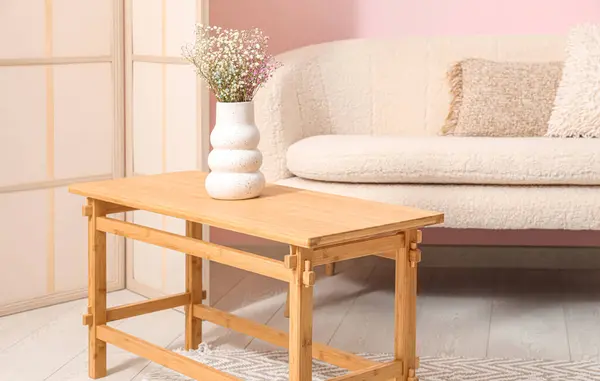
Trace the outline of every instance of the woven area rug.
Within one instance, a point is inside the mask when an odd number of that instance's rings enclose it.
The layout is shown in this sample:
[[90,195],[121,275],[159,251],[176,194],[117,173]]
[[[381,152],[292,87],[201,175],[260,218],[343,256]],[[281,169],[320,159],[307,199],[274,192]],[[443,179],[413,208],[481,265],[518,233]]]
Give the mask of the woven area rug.
[[[421,357],[421,366],[417,373],[421,381],[600,381],[600,363],[588,361],[577,362],[542,360],[494,359],[477,359],[446,357]],[[211,350],[202,345],[198,351],[176,351],[195,360],[233,375],[245,381],[288,381],[287,352],[266,352]],[[345,374],[344,370],[315,360],[313,364],[313,381],[322,381]],[[163,367],[146,376],[145,381],[187,381],[191,379]],[[391,355],[362,354],[362,356],[378,361],[391,361]],[[208,379],[200,381],[212,381]]]

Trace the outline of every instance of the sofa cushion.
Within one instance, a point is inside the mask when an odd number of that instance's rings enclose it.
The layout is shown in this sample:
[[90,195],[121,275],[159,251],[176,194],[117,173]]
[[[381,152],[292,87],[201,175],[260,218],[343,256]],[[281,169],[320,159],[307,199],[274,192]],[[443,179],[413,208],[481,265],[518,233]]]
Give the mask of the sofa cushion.
[[457,137],[442,136],[436,137],[417,137],[350,135],[322,135],[303,139],[290,146],[287,152],[287,168],[296,176],[307,179],[336,182],[365,183],[494,184],[537,185],[561,184],[574,185],[600,185],[600,141],[593,139],[568,139],[539,137],[521,138]]
[[498,62],[487,60],[470,58],[459,62],[452,66],[448,74],[452,97],[449,114],[442,132],[457,136],[482,136],[511,137],[544,136],[548,128],[548,122],[561,76],[563,63],[559,61],[549,62]]
[[593,186],[516,186],[409,184],[353,184],[316,181],[292,177],[277,181],[280,185],[388,203],[444,212],[445,216],[443,227],[454,228],[487,229],[531,229],[600,230],[600,200],[598,188]]
[[570,33],[567,48],[567,57],[564,64],[565,69],[557,92],[553,110],[548,125],[547,136],[560,137],[591,137],[600,138],[600,98],[599,94],[600,82],[600,25],[585,24],[574,28]]

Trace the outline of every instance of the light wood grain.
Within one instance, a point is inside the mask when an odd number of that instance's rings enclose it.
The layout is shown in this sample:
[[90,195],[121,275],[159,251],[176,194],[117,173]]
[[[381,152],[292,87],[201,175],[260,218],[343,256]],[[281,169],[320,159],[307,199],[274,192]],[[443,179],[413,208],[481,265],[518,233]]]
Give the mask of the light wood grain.
[[[112,178],[123,178],[126,174],[126,146],[125,117],[126,113],[125,94],[126,90],[125,85],[124,49],[125,39],[124,31],[125,17],[125,8],[123,0],[112,0],[112,42],[111,46],[112,60],[113,100],[114,120],[112,146],[113,157],[112,164],[113,169],[112,174]],[[115,240],[116,242],[117,258],[117,280],[122,289],[126,287],[126,244],[125,239],[119,238]],[[124,220],[126,216],[124,212],[119,218]],[[115,213],[112,209],[107,208],[110,213]]]
[[596,293],[583,297],[577,295],[573,294],[567,294],[562,302],[564,307],[571,358],[575,361],[586,360],[600,362],[600,296]]
[[[556,301],[564,293],[566,286],[561,276],[555,273],[555,277],[549,277],[547,270],[535,270],[529,269],[519,271],[509,270],[501,271],[497,274],[496,294],[493,301],[489,340],[487,355],[491,357],[505,357],[559,359],[570,356],[565,312],[562,303]],[[519,320],[519,324],[513,323]]]
[[[45,151],[46,176],[49,180],[55,178],[55,91],[54,69],[52,65],[45,66],[46,98],[45,96],[46,104],[45,115],[46,123],[45,140],[46,144]],[[55,264],[56,260],[55,255],[55,223],[54,219],[55,211],[55,190],[52,188],[46,192],[48,208],[47,214],[46,271],[46,293],[51,294],[55,292]],[[44,23],[45,27],[44,40],[44,54],[46,58],[52,57],[54,48],[54,8],[53,0],[44,0]]]
[[167,367],[187,376],[196,379],[208,379],[218,381],[235,381],[240,379],[212,368],[188,358],[158,346],[154,345],[136,337],[108,326],[98,326],[98,336],[106,342]]
[[107,323],[106,306],[106,233],[97,230],[97,224],[99,217],[105,215],[102,203],[95,200],[88,200],[88,204],[92,206],[92,215],[88,217],[88,249],[89,255],[88,260],[89,276],[88,280],[89,286],[89,311],[92,316],[92,323],[89,327],[89,343],[88,348],[89,354],[89,377],[94,379],[98,378],[105,377],[107,373],[106,352],[106,343],[98,337],[98,328]]
[[[214,306],[218,309],[252,321],[261,323],[266,322],[280,309],[284,302],[285,291],[289,286],[281,281],[250,273]],[[205,321],[203,325],[203,341],[213,346],[218,346],[224,349],[235,349],[244,348],[252,341],[253,337],[246,335],[235,330]]]
[[289,318],[290,314],[290,303],[289,305],[290,300],[289,296],[289,292],[290,291],[286,292],[286,301],[284,307],[283,315],[285,318]]
[[312,380],[312,330],[313,298],[313,287],[305,285],[303,278],[304,272],[312,270],[311,262],[314,254],[312,250],[291,246],[291,255],[297,256],[297,262],[298,266],[293,270],[293,280],[289,285],[289,302],[290,306],[289,319],[289,361],[290,381],[301,381]]
[[[4,72],[23,72],[28,74],[15,76],[29,79],[17,79],[15,88],[7,81],[2,86],[8,96],[22,94],[32,102],[23,102],[24,111],[19,114],[36,114],[36,123],[26,129],[15,128],[10,138],[2,136],[2,149],[14,162],[6,164],[25,174],[31,171],[16,162],[26,159],[45,173],[41,177],[34,174],[19,176],[0,188],[0,193],[10,193],[46,188],[44,205],[45,215],[43,220],[30,222],[30,229],[43,233],[46,261],[33,260],[31,251],[25,255],[31,269],[41,269],[22,277],[22,284],[14,284],[13,290],[6,291],[14,296],[0,304],[0,316],[78,299],[87,296],[88,284],[82,277],[85,272],[85,244],[80,246],[81,241],[64,233],[72,227],[80,227],[84,220],[76,221],[65,204],[61,189],[56,188],[76,182],[108,179],[119,175],[116,167],[123,166],[123,160],[119,160],[121,147],[110,138],[104,139],[105,134],[93,132],[92,136],[101,138],[78,142],[75,131],[97,130],[91,124],[78,122],[78,114],[72,110],[90,107],[97,110],[105,105],[113,106],[113,100],[123,89],[113,85],[119,82],[119,58],[113,54],[119,49],[109,51],[103,48],[105,42],[117,45],[122,36],[112,27],[119,22],[110,15],[111,6],[116,1],[108,0],[102,3],[109,5],[91,8],[103,11],[93,16],[88,9],[66,6],[63,1],[43,0],[24,8],[36,15],[34,24],[39,25],[30,31],[36,40],[35,54],[9,54],[0,59],[0,69]],[[85,36],[94,36],[84,49],[78,44],[63,38],[64,20],[85,22]],[[83,85],[94,88],[96,98],[79,100],[72,96],[74,87]],[[3,20],[3,34],[18,39],[21,21],[18,16],[13,23]],[[88,70],[82,68],[91,66],[111,70],[114,76],[103,79],[87,77]],[[113,273],[110,265],[108,286],[114,289],[124,288],[124,280]],[[19,152],[20,143],[36,151],[35,157],[25,152],[23,157],[12,154],[11,146]],[[84,155],[83,146],[90,146],[93,152],[105,151],[101,158],[94,158],[92,153]],[[34,241],[39,241],[24,228],[14,238],[27,236]],[[79,84],[65,81],[76,73],[81,73]],[[115,123],[115,129],[108,134],[118,140],[120,125]],[[7,3],[3,1],[1,14],[9,18]],[[19,256],[17,251],[12,253],[5,246],[3,251],[9,256]],[[2,178],[9,181],[13,176],[3,170]],[[4,269],[19,273],[3,260]],[[110,123],[117,111],[107,110]],[[118,273],[123,263],[114,261]],[[24,205],[23,209],[37,209],[34,205]],[[30,82],[39,75],[31,73],[40,73],[40,81]],[[113,257],[109,243],[109,264]],[[66,20],[63,16],[67,8],[70,13]],[[38,285],[45,285],[43,291],[38,291]],[[26,178],[34,182],[20,182]],[[105,166],[105,155],[109,159]],[[110,166],[111,158],[115,168]]]
[[143,62],[163,64],[176,64],[185,65],[190,63],[182,57],[162,56],[150,55],[133,55],[132,60],[136,62]]
[[380,364],[344,375],[327,380],[329,381],[384,381],[393,377],[402,372],[402,361],[394,361],[388,363]]
[[292,269],[296,268],[297,264],[297,256],[291,255],[285,255],[284,258],[284,266],[288,269]]
[[524,295],[518,298],[504,296],[496,297],[493,302],[487,356],[497,358],[537,358],[557,360],[570,357],[564,310],[561,303],[556,303],[556,296],[530,296]]
[[249,319],[239,317],[225,311],[204,305],[195,305],[193,309],[194,316],[226,328],[272,343],[280,347],[287,348],[288,333],[281,331],[266,327]]
[[104,203],[105,207],[106,214],[112,214],[124,212],[133,211],[137,209],[133,208],[116,204],[108,203],[106,202]]
[[[195,317],[193,311],[193,306],[202,303],[203,297],[202,259],[186,253],[186,275],[185,279],[186,285],[186,291],[191,296],[188,304],[185,309],[186,318],[185,337],[185,348],[188,350],[193,349],[197,349],[202,341],[202,320]],[[202,225],[188,221],[186,224],[186,235],[191,238],[202,239]]]
[[[87,311],[88,305],[88,299],[79,299],[65,304],[53,306],[38,310],[30,311],[6,317],[0,319],[0,337],[4,336],[5,320],[13,318],[25,326],[10,326],[11,331],[22,331],[31,322],[28,316],[39,311],[44,312],[43,316],[46,320],[46,324],[38,327],[28,335],[13,343],[9,348],[5,348],[0,354],[0,380],[44,380],[54,372],[79,354],[83,354],[80,359],[84,370],[78,380],[88,380],[88,328],[80,325],[81,315]],[[108,294],[107,305],[112,306],[139,301],[144,298],[124,290]],[[64,312],[56,316],[50,311],[56,308]],[[109,324],[117,326],[127,320],[120,320]],[[32,367],[31,358],[38,359]],[[62,310],[63,305],[70,307]],[[65,377],[59,381],[68,381]],[[108,350],[108,355],[112,352]]]
[[[314,250],[314,266],[329,264],[337,262],[361,257],[376,254],[388,252],[393,252],[400,245],[404,244],[404,234],[395,234],[395,235],[379,237],[356,242],[352,242],[319,248]],[[333,275],[332,273],[327,275]]]
[[419,353],[425,354],[429,356],[481,358],[486,358],[490,321],[492,310],[492,300],[490,295],[466,294],[461,295],[454,290],[448,290],[442,295],[419,295],[420,308],[417,323],[417,336]]
[[108,218],[99,218],[97,228],[102,231],[131,238],[140,241],[156,245],[234,267],[287,282],[290,281],[292,272],[284,267],[283,262],[257,255],[188,237],[183,236],[131,223]]
[[405,232],[405,239],[402,244],[397,246],[396,255],[395,304],[395,323],[394,352],[396,360],[403,361],[403,369],[402,376],[396,378],[397,381],[406,380],[410,369],[416,369],[416,298],[417,276],[417,268],[411,266],[410,259],[410,251],[416,247],[417,232],[413,230]]
[[[87,300],[72,301],[74,302],[59,303],[49,307],[40,308],[21,313],[0,317],[0,352],[4,351],[21,341],[51,322],[74,311],[78,311],[84,303],[87,305]],[[87,297],[87,289],[85,294]]]
[[373,366],[376,362],[368,360],[349,352],[344,351],[328,346],[316,343],[312,347],[312,357],[319,360],[332,364],[345,369],[354,370],[362,369],[368,366]]
[[395,252],[389,252],[385,253],[377,254],[377,256],[384,258],[395,260],[396,256]]
[[[325,268],[325,275],[330,276],[331,276],[335,275],[335,263],[329,263],[324,266]],[[286,318],[289,318],[289,291],[286,296],[286,301],[283,312],[283,316]],[[285,256],[286,261],[293,262],[295,267],[295,261],[296,256],[292,256],[289,255]],[[286,263],[286,267],[290,268],[292,266],[288,267]],[[394,255],[394,252],[390,253]],[[358,256],[355,258],[359,258]]]
[[42,181],[24,183],[20,184],[13,184],[0,186],[0,194],[7,193],[21,192],[26,191],[40,189],[57,188],[69,185],[75,183],[87,182],[111,179],[113,178],[113,174],[101,174],[99,175],[95,175],[82,177],[54,179]]
[[[61,292],[57,292],[53,294],[27,300],[10,303],[0,307],[0,317],[11,315],[25,311],[37,309],[84,298],[88,296],[88,286],[77,289]],[[123,289],[121,278],[113,281],[107,282],[107,291],[114,291]]]
[[314,270],[313,272],[313,269],[311,261],[307,260],[305,261],[304,262],[304,271],[302,275],[302,284],[306,287],[311,287],[315,285],[316,281],[316,274]]
[[112,0],[112,19],[113,23],[112,56],[113,73],[112,77],[113,81],[114,97],[113,101],[114,107],[114,133],[113,140],[114,144],[113,149],[114,154],[113,165],[113,173],[115,178],[121,178],[125,176],[126,145],[125,138],[125,116],[126,112],[125,95],[125,69],[124,65],[125,41],[124,25],[125,23],[125,8],[123,0]]
[[[255,337],[282,348],[289,348],[290,337],[286,332],[265,326],[265,325],[204,305],[194,305],[194,312],[195,316],[218,325],[223,326],[244,334]],[[312,346],[312,351],[309,357],[317,359],[346,369],[353,370],[361,369],[378,363],[365,359],[359,356],[319,343],[314,343]]]
[[[356,297],[341,321],[339,327],[333,336],[329,344],[335,347],[358,353],[364,352],[369,353],[394,353],[394,317],[395,291],[394,287],[395,281],[395,262],[382,259],[365,258],[374,262],[375,267],[362,287],[355,286]],[[337,276],[327,279],[337,279]]]
[[[109,205],[137,208],[181,218],[186,215],[186,236],[179,235],[98,215],[96,207],[89,218],[94,221],[93,236],[101,232],[115,234],[173,250],[186,253],[186,322],[185,349],[195,348],[202,339],[202,319],[257,336],[268,342],[286,341],[289,352],[290,381],[306,381],[312,379],[312,357],[346,367],[364,367],[373,363],[357,356],[322,345],[313,345],[313,289],[316,279],[315,264],[329,264],[338,261],[392,251],[396,252],[395,352],[404,369],[401,380],[406,381],[408,376],[414,377],[416,336],[416,264],[420,258],[416,254],[416,231],[398,234],[406,226],[417,227],[438,222],[444,218],[441,214],[381,204],[282,187],[272,186],[266,188],[274,192],[258,199],[235,203],[236,209],[227,209],[228,203],[192,193],[187,193],[187,204],[178,204],[184,196],[172,198],[181,190],[190,190],[190,180],[204,179],[205,174],[198,172],[181,172],[168,175],[137,177],[143,181],[127,181],[119,180],[71,187],[74,193],[93,194],[105,203],[103,211],[105,215]],[[210,260],[289,283],[289,335],[254,322],[202,305],[202,259]],[[229,228],[237,223],[246,222],[238,231],[269,238],[272,230],[286,242],[304,242],[299,245],[290,245],[290,257],[284,262],[202,241],[201,222],[223,227],[223,220]],[[95,310],[89,307],[96,338],[90,335],[90,343],[106,341],[190,376],[208,376],[211,372],[219,377],[226,376],[205,366],[192,365],[181,361],[188,359],[106,326],[107,315],[104,307],[103,319],[99,325]],[[360,374],[352,375],[350,379],[379,379],[399,367],[397,363],[382,368],[370,369]],[[353,211],[350,205],[362,203],[378,216],[371,218],[358,218],[358,210]],[[318,214],[332,205],[347,214],[328,211],[326,221]],[[284,219],[298,222],[276,231],[283,215]],[[298,210],[311,210],[293,218]],[[92,263],[93,273],[98,273],[97,263]],[[106,354],[104,346],[104,372],[106,372]],[[89,208],[84,208],[84,215],[90,215]],[[298,209],[303,203],[311,207]],[[201,213],[194,209],[201,206]],[[292,215],[286,215],[287,207]]]
[[[155,312],[168,309],[179,307],[190,303],[190,295],[188,292],[179,294],[150,300],[146,300],[112,308],[107,309],[106,314],[106,322],[124,319],[132,317]],[[83,325],[91,325],[93,321],[92,314],[85,314],[83,317]]]
[[241,201],[226,201],[210,199],[203,186],[206,174],[201,172],[177,172],[172,173],[74,185],[68,189],[74,193],[118,204],[171,216],[302,247],[315,247],[339,243],[443,222],[443,214],[394,205],[268,184],[259,198]]
[[34,66],[57,65],[76,64],[99,63],[109,63],[113,62],[113,56],[82,56],[80,57],[50,57],[28,58],[18,58],[0,59],[0,67],[5,66]]
[[[196,84],[196,115],[197,137],[197,169],[204,171],[208,171],[208,155],[210,151],[210,134],[211,130],[210,111],[210,99],[209,88],[201,77],[197,75]],[[196,23],[205,25],[209,25],[209,0],[195,0],[196,6]]]
[[[167,65],[163,62],[160,66],[161,70],[161,111],[162,109],[161,117],[161,172],[167,172],[167,111],[168,113],[167,104]],[[160,0],[161,8],[160,14],[161,18],[161,36],[160,40],[161,46],[161,53],[160,57],[162,58],[166,57],[167,43],[167,0]],[[178,57],[177,58],[182,59],[182,57]],[[133,59],[136,59],[134,55]]]
[[210,277],[205,277],[209,279],[209,284],[207,288],[210,292],[210,301],[209,305],[217,305],[223,297],[227,295],[238,285],[251,274],[245,271],[232,267],[214,262],[210,264]]
[[[122,331],[162,347],[167,347],[179,335],[183,332],[185,318],[182,314],[174,310],[164,310],[153,314],[149,314],[118,321],[109,325]],[[108,376],[102,380],[111,381],[130,381],[149,364],[149,360],[113,346],[109,346],[107,352]],[[38,378],[50,381],[87,381],[87,351],[83,350],[55,372],[49,378]]]
[[[368,257],[340,263],[337,276],[319,278],[315,287],[314,340],[325,343],[333,336],[332,345],[353,352],[392,352],[393,320],[393,262]],[[87,329],[79,324],[88,304],[86,299],[75,301],[0,318],[0,380],[87,381]],[[437,356],[441,353],[469,353],[468,346],[474,345],[478,354],[481,347],[487,347],[488,331],[483,329],[490,319],[479,307],[492,302],[493,292],[482,293],[476,287],[488,287],[488,282],[481,278],[481,269],[465,269],[451,279],[440,279],[444,272],[454,269],[436,269],[432,278],[429,268],[421,268],[422,289],[418,299],[421,304],[418,313],[418,353],[422,356]],[[581,276],[581,271],[564,271],[551,270],[534,279],[543,286],[528,292],[518,292],[504,297],[516,303],[522,301],[521,314],[509,315],[501,329],[510,334],[514,326],[536,324],[529,321],[527,311],[535,312],[541,304],[528,302],[533,299],[544,299],[543,305],[563,306],[567,321],[568,339],[572,353],[563,350],[563,361],[586,359],[596,361],[600,340],[596,328],[599,314],[600,298],[590,286],[566,288],[563,294],[546,294],[551,284],[561,278],[563,271],[570,279]],[[283,306],[285,294],[282,282],[251,274],[252,279],[228,291],[217,307],[232,311],[244,303],[240,313],[246,317],[284,331],[288,323],[276,309]],[[184,346],[183,328],[185,319],[183,315],[173,310],[166,310],[108,324],[160,346],[176,349]],[[107,352],[110,381],[141,381],[161,366],[112,346]],[[214,349],[243,349],[249,341],[241,334],[221,339],[227,330],[205,321],[205,337]],[[108,294],[108,306],[115,306],[142,300],[140,296],[125,290]],[[542,336],[542,342],[535,344],[536,336],[530,336],[532,346],[545,347],[559,343],[564,331],[548,332],[551,337]],[[279,350],[276,346],[253,340],[248,350]],[[526,270],[509,270],[516,275],[511,279],[528,277]],[[366,280],[371,269],[370,262],[379,264],[377,273]],[[458,291],[455,283],[461,283],[463,278],[470,278],[468,291],[461,284]],[[598,270],[589,271],[589,277],[599,278]],[[473,324],[474,332],[465,337],[469,324]],[[441,311],[445,315],[437,319],[428,317]],[[273,286],[265,293],[267,286],[259,280],[266,281]],[[58,341],[61,345],[61,351],[52,350]],[[31,358],[38,359],[35,367],[31,367]],[[353,311],[347,315],[345,311],[353,304]],[[455,314],[458,320],[453,324],[452,318]],[[357,272],[348,278],[349,271]],[[439,347],[435,342],[439,335]],[[226,279],[228,274],[219,273]],[[425,257],[430,251],[424,250]]]
[[55,189],[51,188],[46,191],[48,209],[46,217],[47,221],[46,242],[46,294],[52,294],[55,292],[56,284],[55,273],[56,275],[56,246],[55,239],[56,234],[55,230],[56,200]]

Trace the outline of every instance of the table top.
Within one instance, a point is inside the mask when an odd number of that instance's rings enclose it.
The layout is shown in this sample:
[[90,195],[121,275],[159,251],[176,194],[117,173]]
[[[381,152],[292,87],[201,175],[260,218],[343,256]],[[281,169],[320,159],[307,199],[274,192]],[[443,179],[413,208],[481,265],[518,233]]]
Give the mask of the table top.
[[91,198],[174,217],[306,248],[335,244],[381,234],[422,227],[443,222],[442,213],[300,189],[270,184],[266,186],[260,197],[248,200],[232,201],[215,200],[208,196],[204,188],[205,172],[193,171],[134,177],[78,184],[69,187],[70,192]]

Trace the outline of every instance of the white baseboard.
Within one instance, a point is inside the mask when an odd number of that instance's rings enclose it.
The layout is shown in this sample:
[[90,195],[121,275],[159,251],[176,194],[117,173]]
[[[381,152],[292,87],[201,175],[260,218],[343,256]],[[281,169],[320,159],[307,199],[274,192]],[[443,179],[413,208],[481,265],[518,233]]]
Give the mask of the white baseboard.
[[[79,289],[55,293],[28,300],[11,303],[0,307],[0,317],[26,311],[75,300],[85,298],[88,296],[88,287]],[[124,281],[115,280],[107,283],[107,289],[109,292],[124,289]]]
[[131,291],[145,297],[150,299],[162,297],[166,296],[166,294],[159,291],[151,287],[139,282],[134,279],[128,279],[126,288]]

